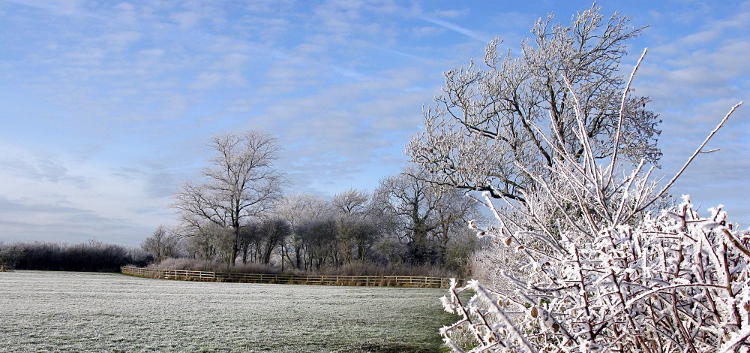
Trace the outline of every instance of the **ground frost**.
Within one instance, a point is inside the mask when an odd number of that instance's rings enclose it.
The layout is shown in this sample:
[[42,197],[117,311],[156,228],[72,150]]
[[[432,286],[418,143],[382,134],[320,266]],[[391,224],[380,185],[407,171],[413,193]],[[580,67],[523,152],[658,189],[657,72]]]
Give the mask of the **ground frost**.
[[435,289],[411,289],[187,282],[136,278],[115,274],[18,271],[0,274],[0,352],[334,352],[433,352],[441,350],[438,329],[452,319],[444,314],[438,300],[443,291]]

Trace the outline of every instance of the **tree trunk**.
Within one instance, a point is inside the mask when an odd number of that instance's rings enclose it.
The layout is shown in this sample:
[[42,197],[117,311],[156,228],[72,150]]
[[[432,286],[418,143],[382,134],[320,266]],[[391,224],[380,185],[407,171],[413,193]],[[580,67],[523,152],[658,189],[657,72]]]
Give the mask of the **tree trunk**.
[[236,259],[239,251],[239,242],[240,232],[239,225],[233,227],[233,232],[234,234],[233,239],[232,250],[229,261],[229,265],[230,267],[234,267],[236,263]]

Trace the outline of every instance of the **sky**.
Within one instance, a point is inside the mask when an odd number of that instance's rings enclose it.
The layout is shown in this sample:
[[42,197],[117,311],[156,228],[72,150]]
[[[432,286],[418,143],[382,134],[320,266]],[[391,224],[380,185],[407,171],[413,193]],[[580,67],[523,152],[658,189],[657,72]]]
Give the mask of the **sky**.
[[[591,8],[591,1],[346,1],[178,1],[0,0],[0,242],[35,241],[78,243],[92,240],[136,247],[160,225],[175,224],[178,215],[169,207],[180,182],[197,179],[213,153],[207,142],[215,134],[258,129],[274,135],[283,149],[275,166],[287,175],[286,194],[309,193],[328,197],[351,188],[373,191],[383,177],[396,174],[408,163],[404,145],[422,128],[422,108],[430,106],[444,81],[443,72],[474,60],[481,62],[486,44],[496,36],[505,39],[501,47],[517,51],[536,20],[554,12],[557,21],[569,25],[572,14]],[[651,96],[650,108],[662,118],[660,143],[664,156],[655,175],[670,179],[734,104],[750,99],[750,1],[599,1],[605,17],[617,11],[632,18],[632,26],[649,25],[641,37],[628,42],[629,55],[622,62],[622,72],[628,75],[645,47],[650,50],[633,84],[636,94]],[[688,194],[702,211],[723,203],[731,221],[747,229],[750,219],[750,101],[740,108],[707,146],[720,151],[701,155],[672,189],[674,195]]]

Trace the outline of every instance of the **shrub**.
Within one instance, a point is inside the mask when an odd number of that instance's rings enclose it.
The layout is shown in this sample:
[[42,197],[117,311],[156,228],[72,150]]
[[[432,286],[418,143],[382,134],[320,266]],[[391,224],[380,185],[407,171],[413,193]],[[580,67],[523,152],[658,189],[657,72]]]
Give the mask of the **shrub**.
[[454,274],[449,273],[444,269],[437,266],[426,265],[416,266],[400,263],[389,263],[386,265],[380,265],[371,263],[355,262],[335,268],[324,268],[316,272],[316,274],[329,275],[354,276],[417,276],[440,277],[447,277]]
[[150,265],[147,268],[165,270],[191,270],[196,271],[219,272],[242,273],[267,274],[276,274],[281,273],[279,269],[269,265],[248,263],[249,264],[237,265],[229,268],[226,263],[189,258],[169,258]]
[[[750,232],[733,230],[721,208],[713,209],[711,217],[699,218],[686,195],[681,205],[652,219],[648,217],[637,227],[622,225],[603,229],[591,243],[578,244],[565,237],[561,239],[559,248],[543,256],[535,251],[527,251],[513,241],[508,245],[529,261],[522,270],[535,275],[524,278],[507,277],[516,290],[508,292],[497,292],[473,281],[463,288],[452,287],[450,299],[444,299],[447,310],[462,314],[462,320],[442,331],[449,340],[464,329],[470,331],[479,346],[488,351],[510,351],[514,348],[523,351],[545,351],[553,348],[560,351],[677,352],[714,352],[718,346],[724,352],[732,352],[741,347],[747,352],[750,332],[750,270],[747,266],[750,256]],[[465,306],[457,296],[467,288],[477,292],[476,296]]]
[[85,271],[94,272],[118,272],[121,266],[129,264],[144,265],[149,260],[142,254],[135,259],[134,255],[138,253],[121,246],[104,244],[93,241],[88,243],[71,245],[46,242],[18,243],[7,245],[0,244],[0,267],[25,270]]
[[[449,297],[442,298],[445,309],[461,316],[459,321],[441,331],[448,345],[459,352],[471,347],[473,352],[715,352],[748,352],[750,335],[750,234],[729,224],[721,207],[713,209],[710,217],[702,218],[695,212],[687,195],[679,206],[655,214],[649,210],[666,192],[740,104],[734,106],[678,173],[659,192],[643,162],[635,166],[620,162],[616,148],[607,165],[598,164],[582,115],[578,114],[582,109],[573,88],[569,86],[578,124],[575,135],[583,149],[580,154],[559,146],[554,151],[562,160],[543,171],[531,170],[519,165],[538,187],[532,192],[522,191],[523,202],[505,197],[503,206],[496,205],[489,192],[485,192],[485,203],[495,214],[499,225],[483,228],[473,224],[481,236],[490,236],[501,246],[497,255],[486,257],[484,265],[496,274],[493,287],[471,280],[464,288],[452,283]],[[459,295],[471,290],[476,294],[467,302]],[[543,139],[543,129],[535,127]],[[627,99],[627,87],[622,99]]]
[[0,272],[6,271],[10,271],[15,269],[17,263],[21,255],[21,247],[15,244],[11,245],[5,245],[0,242]]

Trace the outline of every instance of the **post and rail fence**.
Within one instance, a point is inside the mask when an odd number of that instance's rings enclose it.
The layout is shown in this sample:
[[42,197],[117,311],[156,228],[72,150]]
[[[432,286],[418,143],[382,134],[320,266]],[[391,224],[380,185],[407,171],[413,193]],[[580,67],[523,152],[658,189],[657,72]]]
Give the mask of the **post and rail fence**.
[[143,268],[132,266],[124,266],[120,268],[122,274],[140,277],[191,281],[224,282],[280,284],[323,285],[354,286],[409,287],[414,288],[448,288],[450,284],[450,278],[417,276],[354,276],[332,275],[307,275],[285,274],[263,274],[229,273],[186,270],[168,270]]

